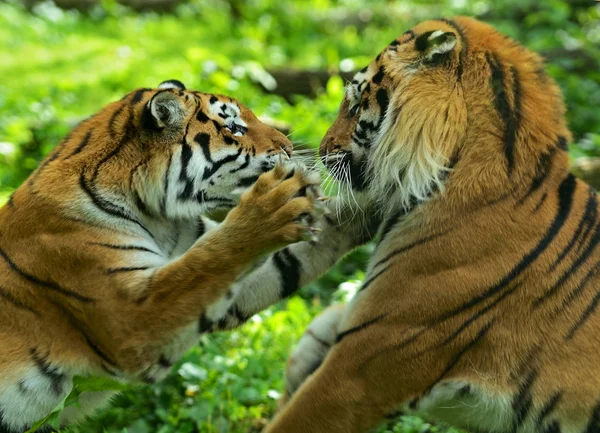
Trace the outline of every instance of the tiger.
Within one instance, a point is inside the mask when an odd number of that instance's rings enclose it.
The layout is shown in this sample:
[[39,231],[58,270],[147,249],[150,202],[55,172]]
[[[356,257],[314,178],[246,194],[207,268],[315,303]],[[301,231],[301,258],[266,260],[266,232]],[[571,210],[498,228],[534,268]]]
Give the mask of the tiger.
[[[111,103],[76,126],[14,193],[0,211],[0,433],[22,433],[53,410],[72,391],[74,376],[102,376],[124,382],[139,381],[151,383],[163,378],[182,354],[216,323],[226,320],[228,310],[241,291],[254,290],[253,281],[243,282],[246,275],[281,248],[315,235],[320,176],[289,160],[293,145],[285,135],[260,121],[246,106],[231,97],[189,90],[178,80],[167,80],[155,88],[140,88]],[[83,392],[77,406],[68,406],[60,415],[61,426],[76,422],[107,401],[112,392]],[[217,209],[230,210],[222,222],[213,221],[209,215]],[[48,425],[38,431],[52,430]]]
[[[374,217],[377,231],[364,281],[349,303],[330,307],[313,321],[288,360],[286,385],[280,408],[263,433],[364,433],[400,414],[420,414],[471,432],[524,433],[600,433],[600,222],[597,192],[569,172],[568,144],[572,139],[565,118],[566,110],[559,87],[546,73],[543,59],[483,22],[464,16],[423,21],[394,40],[347,84],[338,116],[321,141],[319,152],[338,180],[350,185],[366,214],[364,220]],[[297,270],[300,279],[310,278],[302,267]]]

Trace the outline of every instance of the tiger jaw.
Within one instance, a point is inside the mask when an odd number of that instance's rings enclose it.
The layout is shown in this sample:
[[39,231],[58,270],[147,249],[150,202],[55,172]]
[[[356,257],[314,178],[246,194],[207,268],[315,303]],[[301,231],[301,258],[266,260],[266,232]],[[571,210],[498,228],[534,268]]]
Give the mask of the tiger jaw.
[[366,169],[367,161],[365,157],[357,159],[355,155],[349,151],[341,151],[330,154],[326,154],[324,158],[324,163],[332,177],[343,183],[349,183],[354,191],[363,191],[367,185],[366,176]]

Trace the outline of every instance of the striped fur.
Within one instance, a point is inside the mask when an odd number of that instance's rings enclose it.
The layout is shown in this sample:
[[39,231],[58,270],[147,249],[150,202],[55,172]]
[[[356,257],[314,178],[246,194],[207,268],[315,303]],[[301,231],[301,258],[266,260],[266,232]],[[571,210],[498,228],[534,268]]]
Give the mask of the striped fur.
[[487,25],[466,17],[422,22],[395,40],[366,68],[357,74],[349,87],[339,115],[321,143],[321,153],[330,157],[340,151],[347,162],[365,167],[355,188],[367,193],[372,207],[381,213],[380,237],[370,263],[362,288],[341,315],[339,306],[317,319],[290,359],[287,392],[282,409],[265,432],[270,433],[365,433],[397,411],[422,412],[467,430],[506,433],[592,433],[600,429],[600,227],[598,197],[593,189],[569,174],[567,143],[571,137],[564,118],[564,105],[558,88],[549,77],[540,74],[543,60]]
[[[73,375],[108,375],[123,380],[154,381],[164,376],[180,355],[198,340],[207,313],[218,323],[227,319],[214,316],[222,302],[233,302],[232,285],[239,294],[254,283],[244,283],[243,275],[264,255],[304,238],[310,232],[300,216],[313,213],[319,178],[297,166],[276,164],[282,154],[291,153],[291,143],[281,133],[261,123],[250,110],[229,97],[186,90],[180,82],[172,80],[155,89],[138,89],[79,124],[16,192],[0,212],[0,431],[10,433],[23,432],[53,409],[71,391]],[[78,419],[110,397],[105,392],[82,395],[80,410],[74,407],[62,413],[63,424]],[[216,208],[231,208],[221,225],[212,221],[204,214]],[[278,252],[289,268],[295,264],[291,253]]]

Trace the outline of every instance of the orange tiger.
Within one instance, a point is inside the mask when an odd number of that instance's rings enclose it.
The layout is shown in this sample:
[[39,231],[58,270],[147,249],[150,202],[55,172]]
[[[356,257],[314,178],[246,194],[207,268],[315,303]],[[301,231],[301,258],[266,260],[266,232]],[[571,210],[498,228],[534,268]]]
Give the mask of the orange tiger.
[[[232,301],[246,286],[242,274],[265,254],[306,237],[315,215],[315,199],[320,178],[299,167],[275,163],[290,156],[292,145],[283,134],[261,123],[250,110],[232,98],[188,90],[178,80],[169,80],[155,89],[138,89],[82,122],[43,162],[0,211],[0,433],[22,432],[48,413],[71,391],[73,375],[103,375],[125,380],[154,381],[165,375],[175,360],[226,313]],[[77,419],[107,399],[109,393],[83,393],[80,408],[69,407],[61,414],[63,424]],[[215,208],[233,208],[219,226],[204,215]]]
[[352,188],[360,193],[365,205],[382,215],[377,243],[361,288],[347,307],[331,307],[312,324],[289,361],[286,402],[265,433],[364,433],[399,411],[427,413],[437,419],[471,431],[535,433],[600,433],[600,222],[597,192],[570,174],[567,144],[571,138],[565,119],[565,109],[558,86],[546,75],[541,58],[484,23],[466,17],[425,21],[398,37],[350,82],[338,117],[322,141],[320,151],[344,180],[350,173]]

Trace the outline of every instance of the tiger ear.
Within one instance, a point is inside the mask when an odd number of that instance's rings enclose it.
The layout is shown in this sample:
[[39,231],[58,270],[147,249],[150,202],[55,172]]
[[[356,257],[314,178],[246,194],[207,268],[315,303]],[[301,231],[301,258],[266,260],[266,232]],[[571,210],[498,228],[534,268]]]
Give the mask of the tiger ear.
[[176,79],[171,79],[169,80],[163,81],[163,82],[159,84],[158,88],[161,89],[173,89],[186,90],[186,86],[180,81]]
[[420,35],[415,41],[415,48],[424,54],[425,59],[432,61],[441,56],[451,51],[456,46],[457,40],[456,35],[451,32],[446,32],[439,30],[427,32]]
[[185,116],[185,107],[180,97],[175,93],[168,91],[163,91],[154,95],[146,106],[143,115],[143,125],[148,129],[162,129],[177,126],[181,124]]

